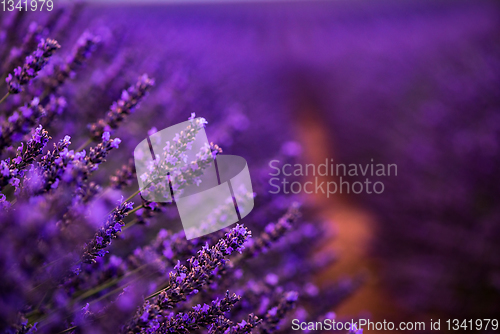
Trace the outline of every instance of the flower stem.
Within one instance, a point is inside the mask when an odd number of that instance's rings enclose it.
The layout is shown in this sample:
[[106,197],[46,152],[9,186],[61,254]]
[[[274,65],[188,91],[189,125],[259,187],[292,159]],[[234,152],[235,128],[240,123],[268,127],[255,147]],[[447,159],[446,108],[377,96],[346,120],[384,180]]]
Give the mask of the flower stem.
[[129,212],[127,213],[130,214],[135,213],[137,211],[142,208],[144,208],[144,205],[142,204],[137,207],[133,209]]
[[127,198],[124,202],[128,202],[129,201],[134,197],[142,191],[140,189],[138,190]]
[[58,333],[59,334],[67,333],[77,328],[77,326],[73,326],[73,327],[68,328]]
[[137,219],[135,219],[131,221],[125,224],[125,225],[122,229],[122,231],[124,231],[129,228],[133,226],[139,222],[139,220]]
[[120,282],[124,279],[138,272],[143,269],[146,265],[143,265],[131,271],[120,277],[118,277],[114,279],[109,280],[106,282],[90,290],[88,290],[82,294],[76,297],[73,302],[77,302],[87,298],[104,290]]
[[[123,285],[118,287],[91,301],[88,303],[94,303],[102,300],[121,291],[122,291],[127,287],[137,282],[142,279],[150,277],[155,274],[150,272],[149,273],[145,273],[137,277],[131,281],[126,283]],[[141,267],[137,268],[140,269]]]
[[76,152],[81,151],[86,147],[91,144],[93,140],[90,138],[75,151],[78,151]]
[[10,94],[8,91],[5,96],[3,96],[0,100],[0,104],[5,101]]
[[162,291],[166,290],[169,286],[167,286],[154,293],[146,297],[145,300],[148,300],[157,296],[161,294]]

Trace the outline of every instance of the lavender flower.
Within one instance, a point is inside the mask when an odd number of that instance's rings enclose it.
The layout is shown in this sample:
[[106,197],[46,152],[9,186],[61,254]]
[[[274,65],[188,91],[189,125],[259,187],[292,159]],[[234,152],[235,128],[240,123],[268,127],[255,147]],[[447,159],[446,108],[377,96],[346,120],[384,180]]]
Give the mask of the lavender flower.
[[260,326],[260,333],[266,334],[273,333],[279,330],[279,325],[286,315],[289,312],[295,307],[298,297],[298,293],[293,291],[284,294],[278,306],[271,308],[267,313],[263,320],[262,326]]
[[111,243],[112,239],[116,238],[119,232],[121,232],[124,222],[123,220],[133,208],[133,203],[129,202],[123,202],[109,215],[104,226],[97,231],[94,237],[89,243],[85,245],[81,259],[81,263],[95,263],[95,259],[98,257],[102,257],[109,252],[105,250]]
[[129,114],[133,113],[137,106],[144,97],[148,91],[154,84],[154,80],[149,78],[145,73],[139,79],[135,85],[131,86],[126,90],[122,91],[121,97],[118,101],[114,102],[104,119],[102,119],[90,126],[91,135],[94,140],[100,138],[105,131],[110,131],[116,129],[124,120]]
[[10,206],[10,202],[8,202],[6,196],[4,194],[0,194],[0,209],[2,209],[6,211],[8,210]]
[[[223,238],[230,229],[228,228],[191,240],[187,240],[185,236],[185,231],[181,231],[177,233],[171,233],[164,229],[160,230],[156,237],[152,240],[150,244],[145,247],[135,250],[133,255],[129,259],[136,268],[146,263],[157,262],[162,262],[161,268],[173,267],[179,260],[184,261],[197,254],[200,248],[206,245],[215,245],[219,240]],[[150,209],[145,212],[155,212]],[[138,218],[142,219],[143,217]]]
[[211,334],[221,333],[228,334],[245,334],[252,333],[253,329],[259,326],[262,320],[253,314],[249,314],[247,321],[243,320],[239,323],[235,324],[230,320],[223,316],[219,316],[209,327],[208,333]]
[[28,134],[36,124],[40,124],[45,127],[49,126],[52,120],[56,115],[60,115],[66,106],[65,98],[57,98],[51,95],[50,101],[45,107],[41,106],[38,98],[34,98],[31,102],[19,108],[2,124],[0,134],[0,151],[12,144],[12,143],[21,139],[23,135]]
[[[212,164],[216,155],[222,151],[218,145],[212,144],[203,146],[196,155],[196,159],[188,164],[184,164],[187,160],[186,152],[191,150],[192,144],[200,130],[204,128],[207,123],[204,118],[195,118],[195,114],[192,113],[189,124],[186,129],[175,135],[173,139],[166,142],[161,154],[156,154],[156,159],[148,162],[147,171],[140,175],[143,184],[148,186],[140,192],[144,197],[152,197],[156,199],[166,198],[170,196],[170,184],[165,183],[164,179],[170,179],[173,192],[181,193],[185,187],[195,184],[198,185],[201,181],[200,177],[206,168]],[[148,195],[154,192],[153,196]]]
[[111,140],[109,132],[105,132],[102,136],[102,143],[98,144],[95,148],[91,148],[89,154],[88,158],[86,160],[88,168],[92,171],[96,170],[98,165],[106,161],[105,159],[108,153],[112,149],[117,149],[122,141],[118,138],[112,139]]
[[298,209],[300,207],[298,203],[293,203],[286,213],[279,219],[277,223],[271,223],[266,226],[264,231],[248,248],[245,253],[245,257],[249,257],[256,256],[260,253],[267,250],[270,246],[276,242],[290,229],[291,229],[292,225],[300,216]]
[[47,64],[48,60],[60,46],[55,40],[50,39],[44,40],[42,39],[37,48],[30,56],[26,57],[24,65],[16,68],[12,73],[7,76],[6,81],[9,87],[9,94],[17,94],[22,90],[22,86],[31,82],[31,80],[37,76],[39,71]]
[[34,49],[42,38],[46,35],[47,31],[43,25],[40,25],[36,22],[31,22],[28,28],[28,32],[24,38],[20,47],[15,47],[11,49],[8,60],[3,66],[3,71],[10,71],[14,68],[21,65],[24,58],[28,56],[30,52]]
[[47,90],[50,92],[54,91],[74,75],[76,70],[88,59],[95,50],[96,46],[101,39],[87,31],[81,35],[73,49],[72,53],[70,56],[62,66],[58,66],[54,71],[53,75],[46,79]]
[[63,150],[63,156],[58,160],[58,164],[61,166],[57,173],[63,173],[62,178],[65,182],[76,185],[76,192],[84,202],[90,199],[86,194],[88,190],[88,179],[92,173],[96,171],[101,163],[105,162],[107,156],[111,150],[118,148],[121,141],[119,138],[111,139],[109,133],[105,132],[102,136],[102,142],[97,145],[97,146],[90,148],[88,156],[85,151],[78,153],[74,153],[71,151]]
[[26,143],[26,149],[24,149],[24,145],[23,143],[18,147],[16,157],[11,160],[9,158],[0,162],[0,190],[8,184],[10,184],[17,189],[20,184],[20,180],[23,176],[27,167],[32,164],[39,155],[41,155],[43,149],[47,144],[51,137],[49,137],[48,132],[39,125],[32,134],[32,138]]
[[114,189],[120,189],[131,185],[136,178],[135,163],[133,159],[129,159],[128,163],[125,164],[110,177],[110,181],[111,185]]
[[[155,294],[157,295],[154,305],[147,301],[142,308],[141,316],[135,318],[130,326],[132,328],[138,326],[144,328],[150,326],[153,319],[155,324],[162,321],[158,319],[159,315],[159,310],[167,310],[172,308],[178,303],[187,299],[189,295],[196,293],[205,285],[207,284],[214,271],[222,266],[228,261],[227,257],[235,251],[241,252],[244,247],[243,245],[247,239],[251,237],[251,232],[241,225],[237,225],[222,238],[213,247],[205,246],[199,251],[197,256],[194,256],[187,261],[186,265],[181,265],[180,260],[169,275],[168,287]],[[148,322],[143,320],[148,318]]]
[[222,149],[217,145],[212,143],[203,147],[202,147],[196,155],[196,159],[189,164],[180,168],[174,169],[169,169],[171,173],[172,187],[174,191],[180,191],[190,185],[198,185],[200,181],[199,179],[205,169],[213,163],[216,155],[222,153]]
[[194,256],[188,260],[186,266],[180,264],[180,262],[174,267],[174,271],[169,274],[169,287],[160,292],[158,299],[158,305],[162,308],[171,308],[179,302],[186,299],[188,295],[205,285],[215,269],[224,265],[227,261],[227,256],[231,255],[234,251],[240,252],[244,249],[243,245],[247,239],[251,237],[251,232],[246,228],[237,224],[237,226],[231,230],[212,247],[206,245],[199,251],[197,256]]
[[33,324],[28,324],[28,319],[21,314],[15,326],[13,326],[16,334],[32,334],[37,332],[37,323]]
[[50,149],[46,154],[42,156],[36,167],[36,170],[39,177],[39,181],[36,187],[33,184],[31,191],[36,195],[40,195],[40,194],[57,188],[64,171],[64,169],[68,162],[74,156],[74,152],[68,151],[68,147],[71,143],[71,138],[68,136],[63,137],[65,138],[54,144],[54,148],[51,152]]
[[195,306],[192,311],[185,313],[180,313],[171,318],[159,323],[158,329],[158,333],[189,333],[202,327],[207,327],[214,322],[214,320],[230,310],[241,298],[235,294],[231,295],[227,291],[226,294],[222,299],[215,299],[210,305],[204,304],[203,306],[199,305]]
[[0,135],[0,150],[1,150],[10,145],[13,141],[20,140],[22,136],[29,132],[33,126],[44,112],[43,107],[39,105],[39,98],[35,98],[28,104],[26,104],[13,113],[2,125]]

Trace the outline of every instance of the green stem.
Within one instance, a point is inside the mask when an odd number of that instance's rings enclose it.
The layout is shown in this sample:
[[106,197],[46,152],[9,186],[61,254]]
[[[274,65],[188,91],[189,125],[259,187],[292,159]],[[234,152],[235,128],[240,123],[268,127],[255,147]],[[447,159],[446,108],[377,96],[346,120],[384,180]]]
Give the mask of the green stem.
[[42,101],[47,97],[48,97],[48,96],[51,91],[51,89],[50,88],[46,88],[44,92],[40,95],[39,100]]
[[137,207],[133,209],[129,212],[128,213],[128,214],[132,214],[139,210],[139,209],[144,208],[144,205],[142,204]]
[[96,198],[96,200],[99,200],[100,199],[108,193],[112,188],[109,186],[107,186]]
[[146,297],[145,300],[148,300],[157,296],[160,294],[165,290],[169,288],[169,287],[168,283],[166,286],[162,288],[158,291]]
[[133,198],[142,191],[140,189],[138,190],[133,194],[127,198],[124,202],[128,202],[129,201]]
[[94,303],[104,299],[118,292],[123,291],[123,289],[134,283],[135,283],[141,279],[143,279],[151,276],[155,273],[154,272],[152,273],[148,273],[141,275],[129,282],[108,292],[105,294],[91,301],[90,303]]
[[77,328],[77,326],[73,326],[73,327],[68,328],[65,330],[58,333],[59,334],[61,334],[69,332]]
[[75,151],[78,151],[76,152],[81,151],[86,147],[92,143],[93,140],[94,139],[90,138]]
[[122,231],[124,231],[129,228],[135,225],[139,222],[139,219],[135,219],[127,223],[123,226]]
[[9,92],[7,93],[6,94],[6,95],[0,99],[0,104],[6,100],[10,94]]
[[148,265],[143,265],[129,272],[122,276],[108,281],[92,289],[88,290],[74,299],[74,302],[80,301],[100,292],[118,283],[124,279],[136,273]]
[[64,256],[62,257],[61,257],[48,263],[47,263],[40,268],[43,269],[44,269],[56,263],[66,257]]

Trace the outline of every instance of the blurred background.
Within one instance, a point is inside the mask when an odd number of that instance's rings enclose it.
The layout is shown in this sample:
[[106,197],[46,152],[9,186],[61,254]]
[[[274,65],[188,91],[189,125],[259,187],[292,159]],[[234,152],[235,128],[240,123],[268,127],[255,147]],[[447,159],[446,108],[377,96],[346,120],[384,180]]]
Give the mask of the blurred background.
[[[96,70],[79,74],[93,87],[80,87],[77,80],[66,94],[74,115],[85,103],[85,109],[105,110],[126,82],[132,82],[139,72],[147,72],[160,83],[140,109],[147,110],[147,117],[136,117],[126,129],[118,130],[117,137],[144,137],[142,129],[154,126],[160,129],[184,120],[193,111],[209,120],[208,136],[223,143],[225,152],[244,156],[252,166],[266,164],[281,150],[293,143],[301,145],[295,154],[300,162],[320,164],[327,158],[339,163],[367,164],[371,161],[398,166],[398,176],[385,178],[383,194],[344,194],[327,199],[323,194],[307,195],[306,199],[315,209],[314,214],[330,221],[337,231],[335,239],[327,247],[339,254],[339,261],[318,276],[318,281],[327,281],[347,275],[366,273],[366,283],[335,312],[348,316],[371,315],[374,320],[402,321],[456,318],[463,319],[489,318],[500,315],[500,208],[497,203],[500,191],[500,5],[493,1],[347,1],[207,2],[175,1],[163,2],[95,1],[78,7],[69,24],[80,25],[101,36],[100,56],[90,61]],[[81,127],[98,117],[87,111],[78,119],[64,119],[67,132],[78,133]],[[63,45],[62,54],[71,50],[64,42],[76,39],[81,31],[63,30],[55,38]],[[216,126],[230,118],[231,127]],[[363,177],[351,176],[348,181],[364,181]],[[128,157],[117,152],[116,162]],[[80,141],[84,141],[86,133],[82,129]]]

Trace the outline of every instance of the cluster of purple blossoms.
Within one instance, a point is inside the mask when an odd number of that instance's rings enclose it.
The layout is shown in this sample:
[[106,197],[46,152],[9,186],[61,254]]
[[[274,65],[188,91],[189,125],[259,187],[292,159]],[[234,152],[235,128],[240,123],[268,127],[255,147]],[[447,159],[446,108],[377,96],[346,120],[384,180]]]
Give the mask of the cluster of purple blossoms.
[[[202,67],[217,62],[202,60],[191,62],[191,48],[204,45],[206,37],[203,29],[186,39],[186,44],[172,44],[173,51],[136,52],[142,48],[128,46],[127,33],[119,22],[86,20],[88,13],[75,5],[54,14],[36,14],[36,26],[15,12],[0,22],[0,56],[8,54],[13,65],[26,54],[36,38],[56,37],[63,47],[53,55],[59,44],[50,39],[42,40],[32,55],[7,78],[8,86],[1,86],[0,119],[0,245],[0,330],[9,333],[287,333],[292,319],[313,320],[320,318],[352,293],[359,282],[350,279],[316,285],[316,274],[336,259],[323,248],[330,235],[328,223],[317,219],[300,196],[283,194],[272,196],[267,190],[268,158],[298,159],[288,148],[295,138],[287,126],[277,132],[274,126],[286,124],[280,117],[268,123],[257,119],[272,114],[273,105],[261,104],[250,91],[246,97],[236,82],[241,80],[213,68],[207,73]],[[200,222],[201,230],[227,220],[228,207],[254,201],[254,209],[241,223],[188,241],[174,203],[157,203],[144,200],[146,194],[168,186],[157,181],[166,175],[155,173],[166,170],[177,191],[200,184],[202,175],[223,150],[231,152],[240,147],[245,149],[251,169],[254,193],[235,188],[233,197]],[[151,127],[165,128],[187,119],[190,124],[164,144],[149,173],[138,176],[151,184],[139,194],[133,158],[134,148],[148,135]],[[215,141],[190,155],[194,138],[205,127],[209,138]],[[203,118],[194,118],[195,113],[206,115],[211,125]],[[141,73],[155,73],[154,80],[147,75],[137,76]],[[54,60],[42,71],[50,55]],[[261,93],[269,87],[258,87]],[[77,148],[72,143],[85,143]]]
[[104,249],[111,244],[112,239],[116,238],[119,232],[121,232],[124,225],[123,219],[127,216],[128,212],[133,209],[133,204],[129,202],[123,202],[109,215],[105,225],[100,228],[96,233],[93,239],[89,243],[85,245],[82,257],[81,262],[86,263],[95,263],[95,257],[102,257],[109,252]]
[[37,157],[41,155],[42,151],[47,144],[50,138],[47,131],[43,129],[40,124],[36,129],[33,130],[33,134],[30,140],[26,144],[26,149],[23,142],[17,149],[15,158],[10,158],[0,161],[0,190],[8,184],[12,185],[14,188],[18,189],[20,185],[20,179],[25,173],[28,167],[34,163]]
[[[182,265],[179,260],[169,275],[167,287],[150,296],[129,326],[127,332],[147,332],[153,328],[157,329],[163,327],[163,332],[176,332],[177,326],[190,324],[185,330],[196,329],[202,326],[206,326],[212,323],[204,320],[199,323],[189,318],[185,319],[187,315],[180,314],[174,319],[174,323],[169,323],[173,320],[165,317],[165,312],[173,308],[179,303],[187,300],[189,296],[200,292],[214,277],[214,272],[227,264],[228,258],[234,251],[241,252],[247,239],[252,235],[245,227],[238,225],[223,236],[212,248],[207,245],[201,248],[197,255],[192,257],[186,261],[186,265]],[[227,304],[221,312],[221,302],[217,300],[211,304],[219,314],[208,312],[210,308],[206,305],[194,307],[194,315],[204,314],[213,316],[222,315],[229,310]],[[241,297],[235,296],[232,299],[234,304]],[[180,320],[180,324],[176,323]]]
[[55,51],[61,47],[58,42],[52,39],[45,40],[41,40],[36,50],[30,55],[26,57],[24,65],[14,69],[13,74],[11,72],[5,80],[9,87],[8,92],[11,94],[16,94],[21,91],[23,86],[29,83],[32,79],[36,77],[46,64]]
[[35,22],[31,22],[28,28],[28,31],[22,42],[21,46],[15,46],[10,50],[7,61],[3,65],[2,69],[9,72],[18,66],[22,65],[23,61],[36,47],[40,40],[46,36],[47,31],[44,26],[45,25],[40,25]]
[[42,106],[38,97],[34,98],[23,106],[19,107],[12,115],[7,118],[7,122],[3,122],[0,134],[0,149],[3,149],[7,147],[14,141],[18,141],[25,135],[35,126],[39,124],[46,126],[58,115],[62,113],[66,105],[66,102],[64,98],[60,97],[51,96],[48,102],[45,106]]
[[57,64],[51,70],[50,76],[44,78],[45,84],[46,85],[45,89],[50,92],[55,91],[58,87],[62,86],[67,79],[73,77],[77,69],[82,66],[87,59],[91,56],[100,40],[98,37],[93,35],[86,30],[79,38],[71,54],[62,64]]
[[98,121],[90,126],[91,135],[93,139],[101,137],[105,131],[110,131],[116,129],[124,120],[129,114],[133,112],[138,104],[154,84],[154,80],[149,78],[145,73],[139,79],[135,85],[131,86],[127,89],[122,91],[121,97],[118,101],[114,102],[105,118]]

